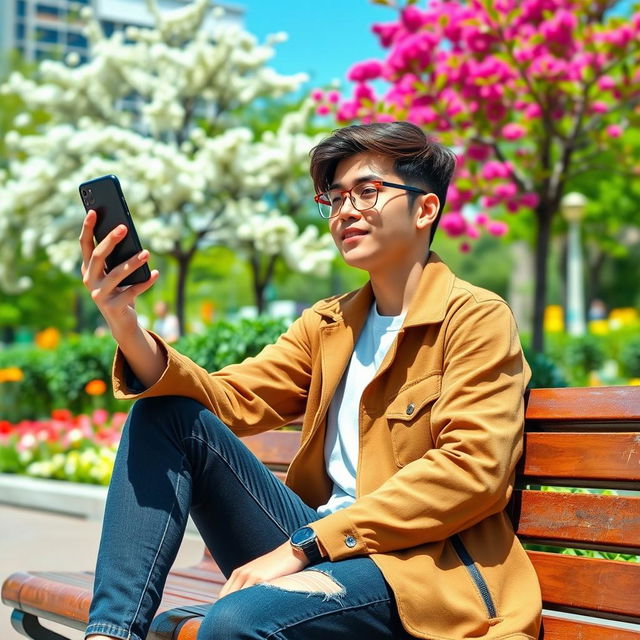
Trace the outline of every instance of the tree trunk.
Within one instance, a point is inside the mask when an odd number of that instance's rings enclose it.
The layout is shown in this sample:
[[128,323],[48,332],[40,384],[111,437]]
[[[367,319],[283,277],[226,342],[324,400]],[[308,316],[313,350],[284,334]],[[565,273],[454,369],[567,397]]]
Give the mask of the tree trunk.
[[534,310],[533,329],[533,338],[532,345],[534,352],[541,353],[544,349],[544,313],[546,305],[547,281],[547,261],[549,250],[551,234],[551,223],[554,210],[549,203],[541,202],[536,211],[537,228],[536,233],[535,270]]
[[258,315],[262,315],[266,309],[266,304],[265,295],[266,283],[260,281],[259,276],[254,275],[253,287],[254,289],[254,299],[257,309]]
[[253,252],[250,258],[250,262],[252,274],[254,297],[254,301],[257,308],[258,315],[263,314],[266,310],[266,290],[268,285],[272,279],[277,256],[271,256],[267,258],[267,265],[263,273],[261,256],[256,252]]

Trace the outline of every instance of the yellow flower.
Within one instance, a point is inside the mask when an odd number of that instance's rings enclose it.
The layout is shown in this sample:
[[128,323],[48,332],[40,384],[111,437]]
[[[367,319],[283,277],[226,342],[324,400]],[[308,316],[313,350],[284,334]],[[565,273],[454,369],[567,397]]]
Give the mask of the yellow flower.
[[102,380],[98,379],[94,379],[89,382],[85,385],[85,390],[87,394],[95,396],[102,395],[106,392],[106,383]]
[[560,332],[564,331],[564,312],[562,306],[558,305],[548,305],[545,310],[544,317],[544,330],[547,332]]
[[589,329],[591,334],[598,335],[606,335],[609,331],[609,321],[602,319],[600,320],[593,320],[589,322]]
[[17,367],[8,367],[10,368],[0,369],[0,383],[7,382],[20,382],[24,377],[23,371]]
[[638,319],[638,313],[636,309],[632,307],[620,308],[612,309],[609,315],[609,318],[612,328],[620,328],[618,327],[633,325]]
[[35,337],[35,342],[37,346],[43,349],[55,349],[58,345],[60,341],[60,333],[57,329],[53,328],[49,328],[37,333]]
[[634,386],[640,386],[640,378],[633,378],[629,380],[629,385]]

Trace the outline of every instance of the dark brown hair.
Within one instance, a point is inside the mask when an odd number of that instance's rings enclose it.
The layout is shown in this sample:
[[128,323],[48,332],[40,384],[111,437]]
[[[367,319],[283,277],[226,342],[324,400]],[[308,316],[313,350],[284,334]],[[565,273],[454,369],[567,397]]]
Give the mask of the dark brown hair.
[[[327,190],[333,181],[336,168],[339,162],[361,152],[375,152],[391,157],[394,161],[394,170],[408,185],[427,189],[438,196],[440,203],[440,209],[431,229],[430,242],[436,230],[446,199],[447,189],[455,168],[456,156],[451,150],[426,136],[422,129],[410,122],[392,122],[352,125],[336,130],[311,150],[311,163],[310,170],[316,194]],[[409,197],[417,197],[409,192]]]

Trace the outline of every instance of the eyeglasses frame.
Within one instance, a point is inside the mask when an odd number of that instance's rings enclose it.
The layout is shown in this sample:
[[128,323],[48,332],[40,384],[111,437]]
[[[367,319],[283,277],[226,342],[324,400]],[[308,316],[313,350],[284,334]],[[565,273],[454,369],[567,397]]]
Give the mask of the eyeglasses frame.
[[[321,205],[327,206],[331,206],[331,202],[327,201],[321,201],[322,197],[328,192],[319,193],[314,196],[314,201],[317,203],[319,212],[323,219],[330,219],[338,216],[341,209],[344,204],[344,195],[348,194],[351,203],[354,209],[360,212],[368,211],[376,205],[381,186],[401,189],[412,192],[423,194],[428,194],[429,192],[419,188],[381,180],[367,180],[355,185],[350,189],[340,191],[341,197],[341,202],[335,214],[331,214],[327,217],[324,216],[321,209]],[[364,209],[360,209],[355,205],[354,198],[351,191],[363,184],[373,184],[377,189],[376,201],[370,206]]]

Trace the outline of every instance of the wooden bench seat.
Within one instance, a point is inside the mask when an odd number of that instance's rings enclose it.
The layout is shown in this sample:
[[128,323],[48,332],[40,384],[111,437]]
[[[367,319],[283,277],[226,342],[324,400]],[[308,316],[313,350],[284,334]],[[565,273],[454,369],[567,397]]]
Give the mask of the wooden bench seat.
[[[548,640],[640,640],[640,563],[555,553],[554,548],[586,549],[636,555],[640,553],[640,387],[533,389],[527,399],[525,449],[517,471],[517,488],[508,509],[518,536],[528,545],[538,545],[528,550],[541,582],[545,611],[541,638]],[[86,627],[93,576],[92,572],[29,572],[14,573],[3,583],[2,602],[14,608],[12,618],[15,629],[35,640],[65,640],[39,625],[38,618],[59,622],[80,630]],[[172,570],[148,638],[170,640],[195,640],[200,622],[225,580],[206,550],[200,562],[193,567]],[[279,430],[244,439],[249,448],[282,478],[299,444],[299,432]],[[615,494],[561,492],[566,487],[616,490]]]

